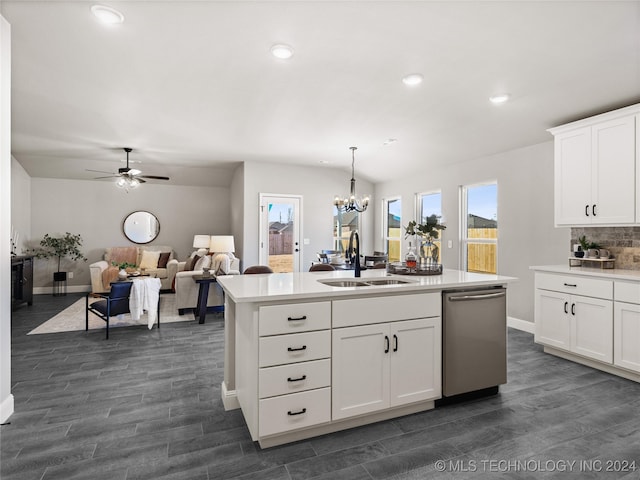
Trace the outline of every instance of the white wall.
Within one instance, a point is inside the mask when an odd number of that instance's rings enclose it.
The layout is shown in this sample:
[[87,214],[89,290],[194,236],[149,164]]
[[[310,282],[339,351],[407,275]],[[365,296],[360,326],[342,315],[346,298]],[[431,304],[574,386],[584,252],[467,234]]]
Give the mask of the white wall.
[[[37,178],[32,178],[31,205],[31,240],[37,245],[46,232],[52,235],[68,232],[81,235],[83,239],[82,250],[89,262],[63,261],[62,271],[74,272],[74,278],[67,281],[69,285],[90,285],[89,264],[101,259],[105,247],[134,245],[122,234],[122,222],[129,213],[138,210],[148,210],[158,217],[160,224],[160,235],[151,244],[172,246],[179,259],[184,260],[192,251],[193,235],[198,234],[229,234],[231,230],[229,196],[229,187],[194,187],[152,184],[148,183],[127,193],[110,182]],[[52,286],[52,273],[57,270],[55,259],[35,259],[34,282],[35,287]]]
[[[442,261],[445,268],[459,268],[460,261],[459,250],[459,186],[498,180],[498,274],[517,277],[519,281],[511,286],[508,295],[508,315],[518,319],[533,322],[533,274],[528,267],[532,265],[567,263],[570,234],[570,228],[554,228],[553,211],[553,141],[543,143],[449,166],[445,168],[417,171],[401,180],[378,184],[375,191],[377,199],[398,195],[402,196],[402,225],[415,218],[415,193],[441,189],[443,213],[447,228],[443,233]],[[381,232],[380,200],[378,200],[375,232]],[[376,238],[376,248],[382,247],[382,238]],[[447,240],[452,240],[453,248],[446,248]]]
[[[259,193],[298,195],[303,196],[302,238],[309,239],[309,245],[302,245],[302,271],[307,271],[312,261],[317,260],[316,253],[324,249],[332,248],[333,199],[336,194],[348,195],[349,188],[350,172],[322,167],[305,167],[272,163],[244,162],[244,249],[242,254],[243,268],[259,263]],[[373,209],[371,208],[363,214],[362,230],[360,234],[362,254],[373,251]],[[357,178],[356,190],[358,194],[373,193],[373,185],[369,182]]]
[[31,238],[31,178],[20,164],[12,156],[11,161],[11,210],[12,226],[18,234],[18,244],[16,250],[18,255],[23,254],[24,244],[25,240]]
[[0,423],[5,422],[14,412],[14,401],[11,392],[11,306],[10,293],[11,289],[10,264],[11,206],[11,110],[10,106],[11,54],[11,33],[10,24],[0,15],[0,239],[0,304]]

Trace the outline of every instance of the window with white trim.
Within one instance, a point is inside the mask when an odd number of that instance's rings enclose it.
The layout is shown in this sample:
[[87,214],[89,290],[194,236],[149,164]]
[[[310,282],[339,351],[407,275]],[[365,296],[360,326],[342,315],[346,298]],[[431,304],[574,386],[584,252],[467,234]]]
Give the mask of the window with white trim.
[[352,231],[356,230],[360,231],[360,214],[354,211],[346,212],[341,211],[334,206],[333,209],[333,249],[344,253],[347,249],[350,236]]
[[465,186],[461,186],[461,262],[463,269],[470,272],[497,273],[497,253],[498,231],[497,198],[497,182],[485,183]]
[[401,260],[402,219],[401,214],[402,207],[400,197],[396,197],[383,200],[383,223],[384,227],[383,230],[384,234],[383,236],[385,247],[388,257],[388,262],[397,262]]
[[[428,218],[432,216],[436,216],[440,224],[442,220],[442,196],[440,191],[435,191],[433,192],[417,193],[417,215],[418,223],[426,223]],[[441,237],[442,231],[438,231],[438,238],[433,241],[433,243],[437,248],[437,262],[441,263]]]

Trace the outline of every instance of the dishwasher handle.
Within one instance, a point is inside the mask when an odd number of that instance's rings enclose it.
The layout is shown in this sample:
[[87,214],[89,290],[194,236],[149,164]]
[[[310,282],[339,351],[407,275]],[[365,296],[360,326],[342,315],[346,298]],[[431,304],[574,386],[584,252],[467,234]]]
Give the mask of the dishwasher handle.
[[474,295],[470,295],[452,296],[448,297],[448,301],[458,301],[477,300],[481,300],[493,298],[497,298],[505,296],[507,294],[504,292],[500,292],[498,293],[480,294]]

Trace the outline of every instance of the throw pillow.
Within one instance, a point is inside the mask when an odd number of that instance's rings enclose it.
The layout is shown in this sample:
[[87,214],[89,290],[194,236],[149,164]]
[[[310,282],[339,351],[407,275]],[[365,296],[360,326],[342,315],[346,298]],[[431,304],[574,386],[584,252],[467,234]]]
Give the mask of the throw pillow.
[[159,257],[158,261],[157,268],[166,268],[171,254],[171,252],[162,252]]
[[140,265],[139,264],[140,269],[157,269],[159,257],[161,252],[155,251],[143,250],[142,255]]
[[185,263],[184,271],[193,271],[194,269],[194,265],[199,261],[201,257],[197,255],[196,255],[187,259]]
[[204,255],[194,264],[193,269],[194,270],[201,270],[204,268],[210,268],[211,264],[211,257],[208,255]]

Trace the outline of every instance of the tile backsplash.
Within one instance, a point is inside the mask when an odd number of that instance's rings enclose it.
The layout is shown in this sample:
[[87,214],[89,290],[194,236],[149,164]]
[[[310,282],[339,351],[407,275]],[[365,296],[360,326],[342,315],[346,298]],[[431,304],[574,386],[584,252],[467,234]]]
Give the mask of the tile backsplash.
[[599,244],[603,248],[609,250],[616,260],[615,264],[615,268],[634,270],[640,270],[640,226],[634,226],[632,227],[577,227],[571,228],[571,238],[570,251],[573,251],[573,245],[578,243],[578,237],[585,235],[588,242],[594,242]]

